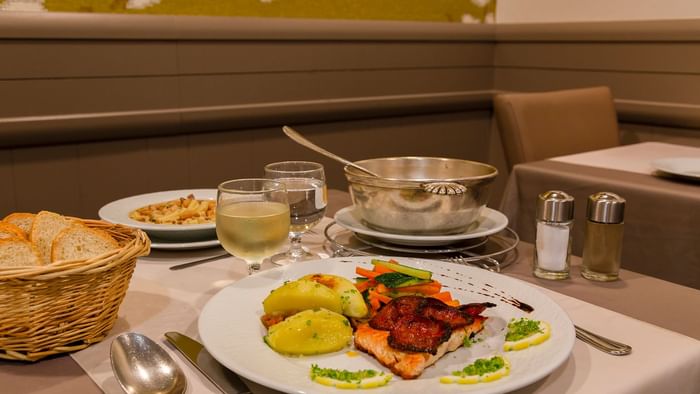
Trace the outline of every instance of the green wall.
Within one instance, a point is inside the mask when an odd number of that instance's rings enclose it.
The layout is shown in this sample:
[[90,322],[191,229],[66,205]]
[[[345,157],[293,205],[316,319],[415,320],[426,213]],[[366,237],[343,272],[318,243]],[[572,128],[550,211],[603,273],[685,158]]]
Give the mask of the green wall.
[[[138,10],[130,6],[128,0],[43,0],[43,6],[47,11],[66,12],[132,13],[139,14],[184,15],[235,16],[340,19],[386,20],[458,22],[462,22],[464,15],[472,16],[464,19],[484,22],[493,21],[495,13],[496,0],[261,0],[151,0],[150,5]],[[0,9],[10,4],[13,0],[0,0]],[[140,3],[149,3],[147,0]]]

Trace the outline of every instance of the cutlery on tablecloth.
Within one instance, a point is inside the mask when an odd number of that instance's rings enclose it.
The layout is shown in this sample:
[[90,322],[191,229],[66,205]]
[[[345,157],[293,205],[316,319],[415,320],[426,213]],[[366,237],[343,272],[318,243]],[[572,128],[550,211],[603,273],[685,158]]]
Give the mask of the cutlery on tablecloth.
[[632,351],[632,347],[628,345],[624,344],[588,331],[578,326],[575,326],[576,336],[578,339],[608,354],[612,355],[621,356],[630,354]]
[[127,393],[154,394],[184,394],[187,389],[187,381],[183,372],[167,352],[151,339],[144,335],[136,333],[123,333],[112,341],[110,349],[110,360],[115,377],[123,389]]
[[202,264],[208,262],[231,256],[228,252],[223,254],[217,255],[184,263],[172,266],[168,269],[173,270],[179,270],[183,269]]
[[164,334],[169,343],[175,347],[182,355],[206,377],[222,392],[226,394],[250,394],[252,393],[238,375],[223,366],[210,355],[203,345],[191,338],[178,332],[171,331]]

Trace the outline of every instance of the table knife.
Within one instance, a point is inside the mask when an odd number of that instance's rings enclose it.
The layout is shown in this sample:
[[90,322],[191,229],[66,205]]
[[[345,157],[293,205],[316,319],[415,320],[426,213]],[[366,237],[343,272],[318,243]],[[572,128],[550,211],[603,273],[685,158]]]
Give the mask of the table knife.
[[222,393],[229,394],[251,394],[251,392],[239,376],[234,373],[223,366],[211,356],[205,348],[197,341],[183,334],[176,332],[166,332],[165,336],[169,343],[173,345],[180,353],[219,389]]

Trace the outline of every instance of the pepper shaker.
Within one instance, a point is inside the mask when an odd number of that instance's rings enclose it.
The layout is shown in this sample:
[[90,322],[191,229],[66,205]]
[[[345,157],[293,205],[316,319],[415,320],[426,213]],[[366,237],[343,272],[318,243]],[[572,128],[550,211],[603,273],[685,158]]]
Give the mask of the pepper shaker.
[[568,278],[570,269],[571,241],[571,231],[573,227],[574,197],[562,191],[549,191],[538,195],[536,215],[536,234],[535,251],[533,265],[533,275],[539,278],[556,280]]
[[616,194],[608,192],[600,192],[589,196],[587,207],[587,220],[585,226],[584,245],[582,259],[582,276],[587,279],[597,281],[612,281],[618,279],[621,262],[625,199]]

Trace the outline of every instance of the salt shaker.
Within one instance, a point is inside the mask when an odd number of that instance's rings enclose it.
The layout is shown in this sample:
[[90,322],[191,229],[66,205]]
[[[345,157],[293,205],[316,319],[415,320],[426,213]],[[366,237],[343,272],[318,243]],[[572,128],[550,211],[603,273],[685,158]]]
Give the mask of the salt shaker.
[[608,192],[600,192],[589,196],[587,207],[587,220],[585,226],[584,245],[582,259],[582,269],[581,273],[584,278],[597,281],[612,281],[618,279],[621,262],[625,199],[616,194]]
[[562,191],[549,191],[538,195],[536,215],[536,241],[533,268],[533,276],[545,279],[564,279],[569,277],[571,248],[571,236],[573,224],[574,198],[570,195]]

